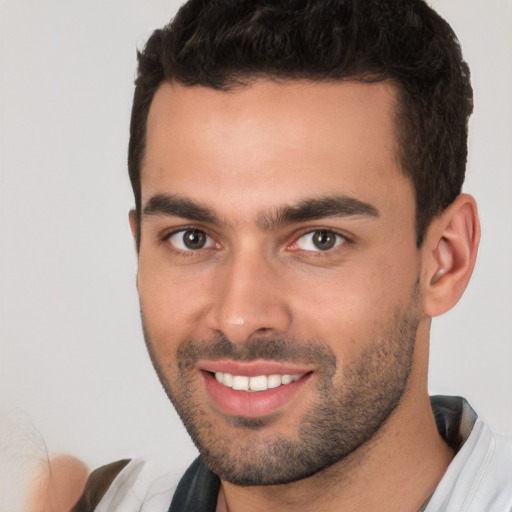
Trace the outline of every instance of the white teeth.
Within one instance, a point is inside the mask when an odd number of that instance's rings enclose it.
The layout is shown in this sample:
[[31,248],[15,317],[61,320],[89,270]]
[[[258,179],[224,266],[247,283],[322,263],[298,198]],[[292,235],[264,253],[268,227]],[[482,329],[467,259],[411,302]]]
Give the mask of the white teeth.
[[222,384],[223,384],[228,387],[233,387],[233,375],[227,373],[223,373],[222,376]]
[[249,389],[253,391],[262,391],[268,389],[267,382],[267,376],[263,375],[259,376],[249,378]]
[[235,389],[233,390],[254,391],[263,391],[274,388],[294,382],[301,378],[305,374],[289,374],[279,375],[279,374],[252,376],[254,377],[241,376],[220,372],[216,372],[215,375],[216,380],[226,386]]
[[288,384],[292,382],[292,378],[291,375],[283,375],[281,378],[281,382],[283,385]]
[[249,388],[249,377],[245,376],[233,376],[232,387],[236,390],[240,390],[247,391]]
[[281,375],[273,374],[275,375],[270,375],[267,380],[268,382],[268,387],[269,389],[279,387],[281,384]]

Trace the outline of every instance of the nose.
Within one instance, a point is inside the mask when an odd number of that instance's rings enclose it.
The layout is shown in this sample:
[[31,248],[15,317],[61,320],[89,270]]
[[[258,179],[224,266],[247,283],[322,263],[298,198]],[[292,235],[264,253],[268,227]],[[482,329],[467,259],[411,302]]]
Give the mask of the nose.
[[233,256],[223,264],[222,269],[218,268],[215,290],[211,307],[207,314],[207,326],[211,329],[221,333],[234,343],[245,343],[252,335],[265,334],[281,334],[287,331],[291,322],[291,314],[288,307],[278,270],[260,254],[246,254]]

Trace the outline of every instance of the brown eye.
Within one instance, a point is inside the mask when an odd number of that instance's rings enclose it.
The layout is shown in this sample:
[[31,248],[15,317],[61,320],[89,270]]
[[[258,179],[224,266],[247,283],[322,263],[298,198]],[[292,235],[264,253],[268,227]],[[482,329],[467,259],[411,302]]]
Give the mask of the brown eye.
[[345,240],[341,235],[329,230],[317,230],[305,234],[298,239],[296,243],[298,248],[307,251],[327,251],[341,245]]
[[207,238],[205,233],[200,231],[194,230],[184,231],[183,238],[183,242],[186,247],[192,250],[199,249],[203,248],[206,242]]
[[183,251],[194,251],[215,246],[214,240],[204,232],[196,229],[188,229],[184,230],[181,230],[174,233],[168,238],[169,242],[176,248]]
[[320,250],[326,250],[330,249],[334,247],[336,242],[336,236],[334,233],[325,231],[318,231],[313,234],[312,241],[315,246]]

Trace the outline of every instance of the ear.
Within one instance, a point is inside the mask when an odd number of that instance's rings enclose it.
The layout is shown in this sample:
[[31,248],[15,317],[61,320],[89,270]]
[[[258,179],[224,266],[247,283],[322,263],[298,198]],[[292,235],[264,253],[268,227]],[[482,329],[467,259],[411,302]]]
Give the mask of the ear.
[[442,214],[433,221],[429,228],[422,250],[423,311],[427,316],[434,317],[440,315],[451,309],[460,299],[470,279],[474,268],[480,237],[480,227],[476,203],[473,197],[467,194],[461,194]]
[[140,224],[139,220],[138,215],[135,209],[131,209],[129,213],[129,221],[130,227],[135,243],[137,253],[139,252],[140,240]]

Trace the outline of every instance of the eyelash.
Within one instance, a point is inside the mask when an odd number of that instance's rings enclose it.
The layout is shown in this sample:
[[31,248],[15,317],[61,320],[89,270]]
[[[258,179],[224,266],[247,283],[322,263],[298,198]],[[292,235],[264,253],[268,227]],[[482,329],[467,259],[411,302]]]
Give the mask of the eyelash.
[[[293,252],[301,251],[315,257],[320,257],[332,253],[334,249],[341,246],[350,244],[352,242],[350,238],[334,229],[330,228],[316,228],[303,231],[293,238],[293,242],[286,247]],[[171,237],[179,233],[185,233],[188,231],[194,231],[205,235],[218,247],[220,246],[210,234],[203,229],[192,226],[186,226],[175,229],[170,232],[164,234],[161,238],[162,243],[165,243],[172,252],[183,257],[191,257],[198,256],[205,249],[212,249],[212,247],[184,250],[177,247],[170,242]],[[292,249],[302,237],[319,232],[323,232],[342,239],[334,247],[323,250],[310,250]]]
[[[308,235],[312,235],[320,232],[333,235],[341,240],[339,242],[335,242],[336,244],[334,247],[323,250],[320,249],[316,250],[302,250],[302,252],[315,257],[319,257],[326,256],[331,253],[337,248],[341,246],[350,244],[352,242],[350,238],[346,235],[334,229],[330,228],[320,228],[322,227],[300,232],[295,238],[290,247],[296,246],[300,239]],[[291,250],[301,251],[301,248]]]
[[166,248],[169,251],[173,254],[179,256],[183,258],[191,258],[196,257],[203,251],[199,250],[184,250],[177,247],[173,244],[170,240],[173,236],[179,233],[183,233],[182,237],[187,231],[192,231],[196,232],[203,233],[208,237],[213,240],[213,239],[204,229],[200,229],[196,227],[192,226],[183,226],[185,227],[176,228],[169,232],[165,232],[160,238],[160,241]]

